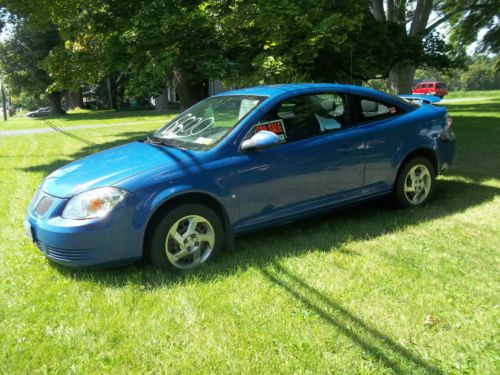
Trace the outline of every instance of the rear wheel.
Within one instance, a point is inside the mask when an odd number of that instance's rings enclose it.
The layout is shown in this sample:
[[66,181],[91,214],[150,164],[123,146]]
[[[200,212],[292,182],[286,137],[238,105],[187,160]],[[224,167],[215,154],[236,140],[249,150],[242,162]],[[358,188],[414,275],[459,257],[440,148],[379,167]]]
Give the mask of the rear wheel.
[[155,265],[168,270],[185,270],[195,268],[218,256],[223,246],[224,234],[222,222],[218,214],[208,207],[200,204],[184,204],[169,211],[157,224],[150,239],[148,248],[146,249],[149,260]]
[[435,185],[435,171],[430,161],[423,157],[416,157],[406,162],[401,168],[395,185],[394,196],[396,203],[401,207],[419,206],[427,202],[431,197],[434,191]]

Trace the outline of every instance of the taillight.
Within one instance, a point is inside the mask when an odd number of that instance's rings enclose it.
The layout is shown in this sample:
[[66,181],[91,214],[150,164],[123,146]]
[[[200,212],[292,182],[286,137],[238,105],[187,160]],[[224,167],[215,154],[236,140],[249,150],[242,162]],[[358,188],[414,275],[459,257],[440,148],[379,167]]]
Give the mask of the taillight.
[[451,117],[448,114],[447,119],[447,129],[451,129],[453,121]]

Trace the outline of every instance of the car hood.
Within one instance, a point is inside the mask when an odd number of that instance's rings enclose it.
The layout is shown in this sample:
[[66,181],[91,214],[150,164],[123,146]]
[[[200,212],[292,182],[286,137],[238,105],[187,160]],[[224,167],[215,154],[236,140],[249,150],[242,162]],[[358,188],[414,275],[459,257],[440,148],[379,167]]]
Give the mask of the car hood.
[[91,155],[68,164],[50,174],[44,181],[43,190],[51,195],[63,198],[68,198],[87,190],[113,185],[123,180],[156,167],[164,166],[166,170],[181,166],[185,167],[193,162],[193,152],[164,146],[157,146],[140,142],[132,142]]

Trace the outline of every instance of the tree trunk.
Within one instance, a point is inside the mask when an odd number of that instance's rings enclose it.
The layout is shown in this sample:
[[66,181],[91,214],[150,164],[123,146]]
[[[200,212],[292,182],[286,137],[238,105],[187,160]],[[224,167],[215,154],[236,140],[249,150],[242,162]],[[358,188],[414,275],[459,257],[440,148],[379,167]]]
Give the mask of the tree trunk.
[[67,91],[66,94],[66,102],[67,110],[69,110],[77,108],[83,108],[83,98],[81,93],[78,89],[78,91]]
[[106,79],[108,95],[109,105],[109,109],[115,108],[113,101],[112,90],[111,85],[111,81],[109,76],[108,75]]
[[61,92],[54,92],[49,94],[48,95],[48,99],[51,105],[52,110],[54,115],[55,114],[66,114],[61,105],[61,100],[62,96]]
[[188,75],[180,69],[175,71],[175,74],[179,95],[181,109],[185,109],[189,107],[208,96],[208,88],[206,84],[202,81],[191,81]]
[[411,94],[415,72],[416,69],[414,64],[406,63],[401,63],[395,65],[390,71],[389,75],[391,87],[392,91],[397,95],[406,94]]
[[168,86],[167,88],[166,86],[161,95],[156,98],[155,105],[155,112],[161,113],[165,112],[169,109],[168,96]]
[[2,102],[2,109],[4,121],[7,121],[7,110],[5,88],[4,89],[3,79],[0,84],[1,88]]

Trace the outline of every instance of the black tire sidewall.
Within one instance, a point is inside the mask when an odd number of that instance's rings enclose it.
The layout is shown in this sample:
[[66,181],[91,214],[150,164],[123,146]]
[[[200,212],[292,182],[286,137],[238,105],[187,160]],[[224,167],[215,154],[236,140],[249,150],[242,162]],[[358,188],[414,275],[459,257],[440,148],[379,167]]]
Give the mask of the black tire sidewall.
[[154,265],[169,271],[176,272],[189,271],[189,269],[182,269],[174,266],[167,257],[165,249],[165,245],[167,234],[170,229],[177,221],[183,217],[191,215],[198,215],[203,217],[209,221],[215,233],[215,241],[214,248],[208,259],[202,264],[206,264],[216,258],[222,251],[224,243],[224,230],[221,218],[214,210],[207,206],[200,204],[183,204],[167,210],[164,216],[157,222],[153,231],[152,230],[151,238],[147,239],[147,245],[145,251],[145,255],[147,260]]
[[[416,207],[421,206],[428,202],[432,197],[435,187],[435,182],[436,174],[434,168],[432,164],[427,158],[423,157],[416,157],[407,161],[400,169],[396,182],[394,192],[394,199],[396,204],[400,207]],[[409,202],[404,191],[404,187],[407,175],[410,170],[417,165],[424,165],[428,169],[431,176],[431,185],[429,193],[423,202],[416,205]]]

